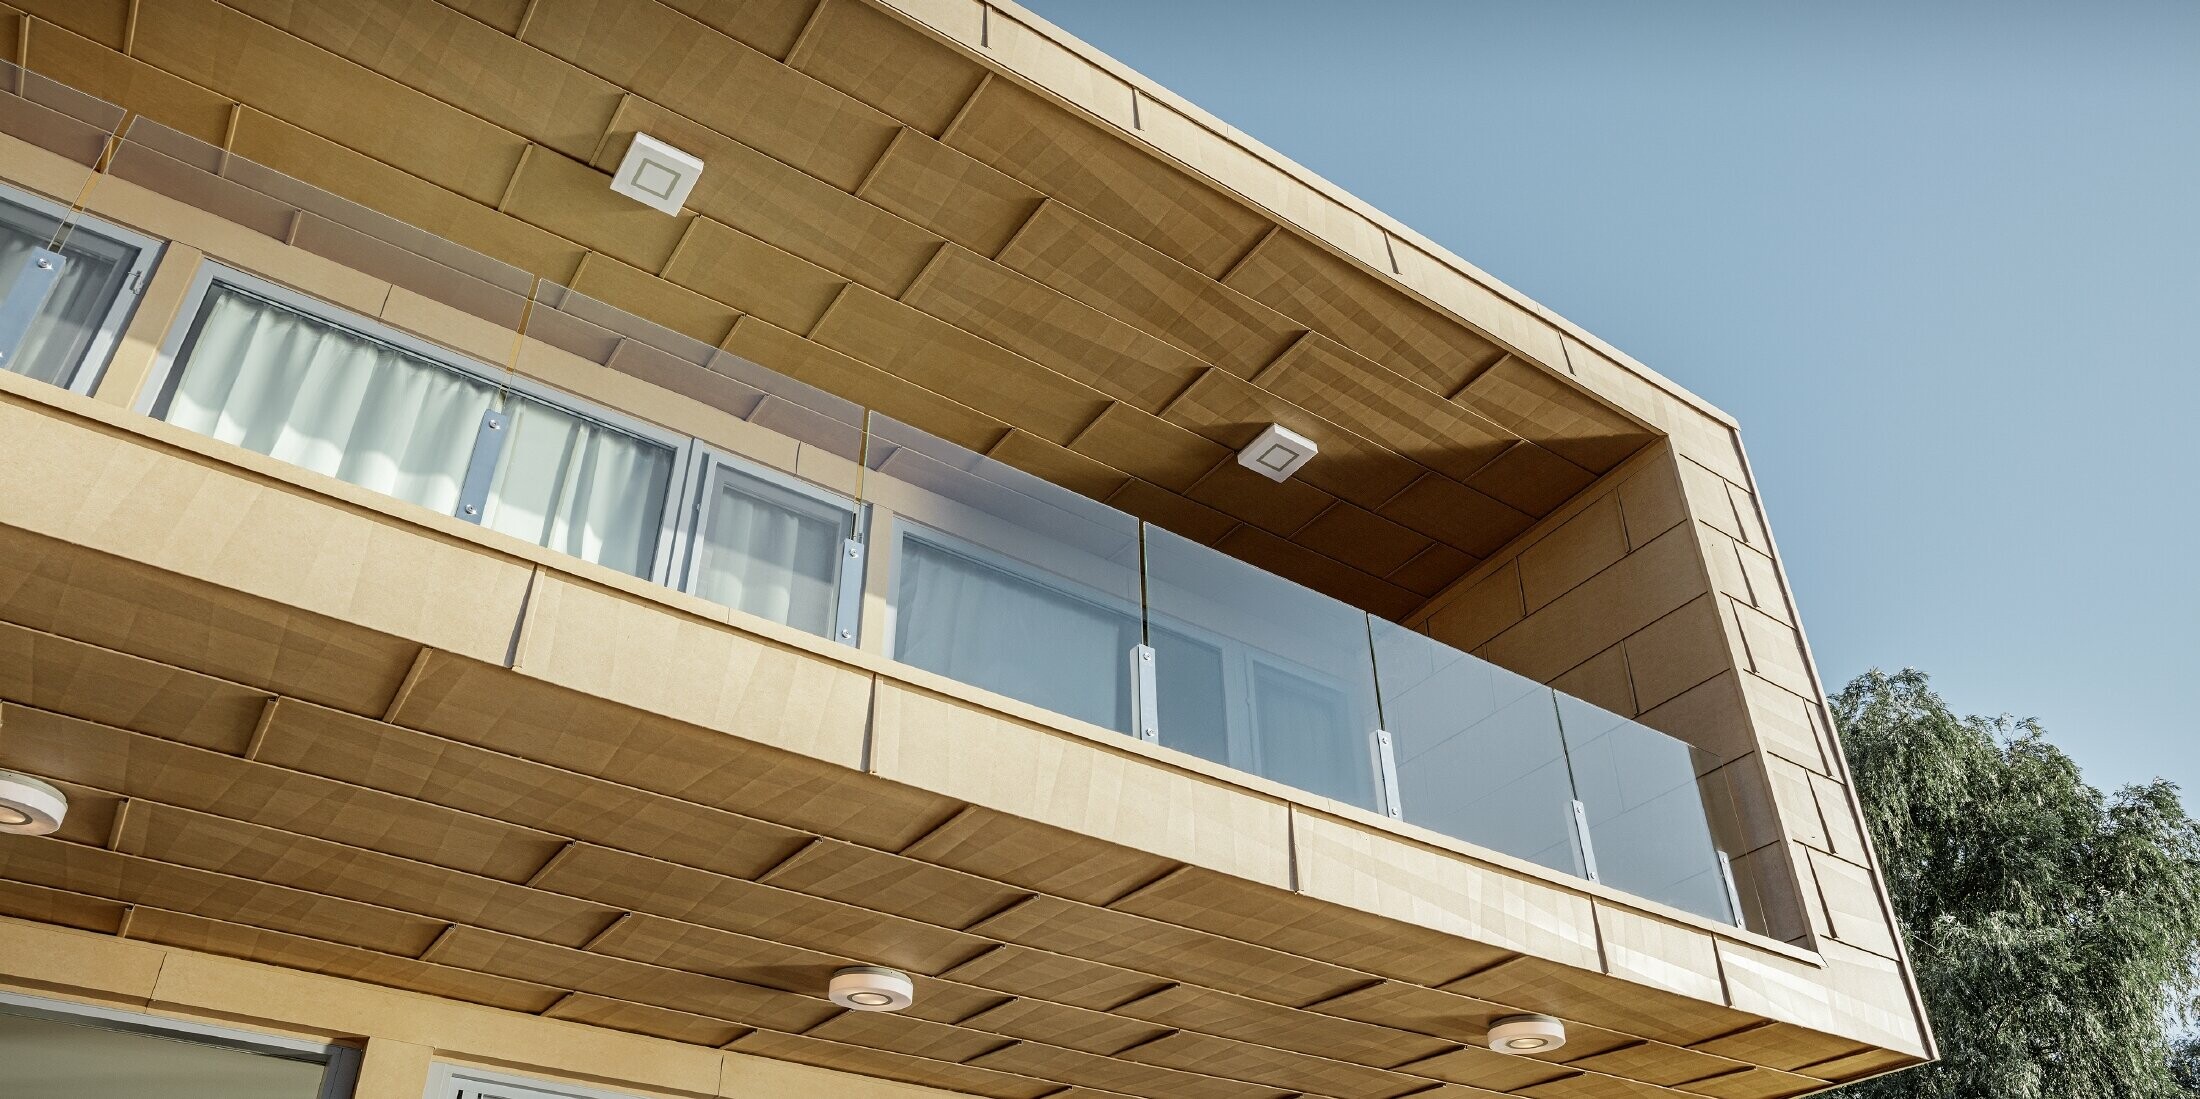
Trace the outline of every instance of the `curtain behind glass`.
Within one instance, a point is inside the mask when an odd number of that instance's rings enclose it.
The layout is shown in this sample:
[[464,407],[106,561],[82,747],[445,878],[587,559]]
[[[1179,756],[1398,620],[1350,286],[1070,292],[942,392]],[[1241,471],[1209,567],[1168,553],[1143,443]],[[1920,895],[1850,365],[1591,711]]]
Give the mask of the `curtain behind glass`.
[[483,512],[482,525],[634,575],[648,578],[654,561],[674,458],[672,450],[526,397],[510,398],[508,431]]
[[454,513],[482,414],[495,398],[493,385],[336,326],[217,284],[207,295],[192,335],[170,380],[160,415],[172,423],[360,486],[447,513]]
[[[0,349],[8,352],[0,367],[54,384],[67,385],[92,343],[112,306],[136,249],[79,229],[71,233],[63,249],[64,270],[18,347]],[[34,251],[47,245],[59,224],[54,218],[0,200],[0,299],[5,299]]]
[[690,590],[703,598],[820,635],[829,635],[832,628],[842,543],[853,531],[853,514],[721,467],[709,491]]
[[1254,734],[1259,744],[1261,775],[1297,788],[1367,808],[1377,808],[1373,777],[1372,728],[1356,728],[1351,706],[1342,691],[1282,670],[1256,658],[1251,661]]
[[896,616],[896,659],[1084,721],[1124,731],[1128,729],[1128,660],[1131,647],[1139,642],[1138,620],[915,537],[903,538]]
[[1232,759],[1229,733],[1224,658],[1219,647],[1156,625],[1151,629],[1150,642],[1154,648],[1160,743],[1223,764],[1249,770],[1248,761]]

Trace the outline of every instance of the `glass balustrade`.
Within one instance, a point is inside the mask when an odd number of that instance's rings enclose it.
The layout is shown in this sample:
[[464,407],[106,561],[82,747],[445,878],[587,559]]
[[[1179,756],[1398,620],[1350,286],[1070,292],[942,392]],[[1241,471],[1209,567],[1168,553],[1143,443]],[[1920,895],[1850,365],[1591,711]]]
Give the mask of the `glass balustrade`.
[[[198,262],[198,282],[136,407],[249,447],[257,424],[289,441],[294,462],[590,561],[678,588],[737,612],[884,655],[920,670],[1715,920],[1738,921],[1726,773],[1686,743],[1120,512],[1089,498],[725,351],[741,334],[713,343],[661,327],[577,290],[545,282],[404,223],[140,118],[117,139],[105,173],[89,171],[116,120],[50,87],[0,100],[0,130],[68,155],[86,167],[60,181],[85,193],[21,196],[46,219],[17,235],[34,244],[90,229],[105,178],[258,233],[264,247]],[[83,340],[73,363],[40,361],[40,377],[94,379],[105,365]],[[233,296],[238,331],[220,339],[212,319]],[[88,234],[71,256],[88,278],[99,272]],[[249,272],[255,255],[292,257],[284,271]]]
[[1573,812],[1572,781],[1552,689],[1388,621],[1370,618],[1385,730],[1389,735],[1399,789],[1391,812],[1400,819],[1575,875],[1587,873],[1586,851]]
[[1085,497],[884,416],[871,415],[862,499],[873,508],[872,551],[889,557],[883,583],[885,650],[902,662],[1120,732],[1133,730],[1132,659],[1141,639],[1138,521]]
[[1154,652],[1159,742],[1324,797],[1378,811],[1385,805],[1374,670],[1365,613],[1167,531],[1149,526],[1145,529],[1146,635]]

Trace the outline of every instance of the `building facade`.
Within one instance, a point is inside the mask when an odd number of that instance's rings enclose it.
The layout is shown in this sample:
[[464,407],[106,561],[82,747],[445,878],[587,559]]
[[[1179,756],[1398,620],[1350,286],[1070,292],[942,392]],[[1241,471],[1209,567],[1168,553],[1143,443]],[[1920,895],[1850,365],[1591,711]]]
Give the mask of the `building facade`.
[[[68,810],[48,834],[0,834],[0,1096],[164,1083],[179,1095],[800,1096],[1271,1099],[1800,1095],[1930,1060],[1934,1046],[1735,423],[1715,408],[1391,219],[1012,4],[973,0],[5,0],[0,11],[0,727],[0,769],[49,785]],[[914,998],[893,1012],[828,995],[852,966],[905,974]]]

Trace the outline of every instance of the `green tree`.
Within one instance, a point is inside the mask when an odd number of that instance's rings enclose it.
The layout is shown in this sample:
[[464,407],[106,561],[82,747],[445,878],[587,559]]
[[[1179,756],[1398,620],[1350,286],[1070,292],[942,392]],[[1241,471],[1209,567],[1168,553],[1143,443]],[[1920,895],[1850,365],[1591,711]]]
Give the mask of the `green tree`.
[[2178,1095],[2200,1097],[2200,1038],[2187,1037],[2175,1043],[2171,1051],[2170,1073]]
[[2200,974],[2200,828],[2184,813],[2175,785],[2159,781],[2102,795],[2034,722],[1956,716],[1914,669],[1891,675],[1874,670],[1855,679],[1833,699],[1851,767],[1943,1053],[1936,1064],[1843,1089],[1843,1096],[1876,1099],[2169,1099],[2187,1094],[2173,1071],[2173,1033],[2186,1020]]

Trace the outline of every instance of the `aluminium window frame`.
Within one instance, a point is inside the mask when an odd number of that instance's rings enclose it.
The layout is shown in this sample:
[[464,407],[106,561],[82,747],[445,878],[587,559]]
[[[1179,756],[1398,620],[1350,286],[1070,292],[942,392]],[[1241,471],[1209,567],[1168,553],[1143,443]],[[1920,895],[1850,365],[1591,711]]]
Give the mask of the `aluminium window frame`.
[[70,235],[83,232],[135,250],[118,283],[114,299],[110,301],[80,359],[70,367],[62,388],[89,396],[100,382],[142,297],[151,273],[163,255],[168,242],[85,212],[73,212],[69,206],[16,185],[0,182],[0,204],[14,205],[71,226]]
[[356,1046],[294,1038],[59,999],[0,990],[0,1012],[240,1051],[304,1063],[316,1063],[325,1067],[316,1099],[346,1099],[354,1094],[363,1051]]
[[154,366],[131,405],[135,411],[157,419],[186,348],[192,344],[208,296],[218,284],[266,302],[477,381],[489,384],[670,451],[670,465],[650,571],[638,578],[670,588],[681,514],[693,487],[690,480],[697,441],[689,435],[652,424],[525,375],[486,362],[279,283],[210,258],[202,261],[163,341]]
[[[799,498],[801,502],[848,517],[847,532],[836,552],[833,620],[825,639],[855,647],[860,645],[860,620],[867,570],[872,508],[868,503],[734,451],[698,440],[687,458],[683,476],[688,487],[683,499],[674,537],[677,558],[665,585],[692,596],[704,552],[704,535],[719,473],[723,470]],[[852,556],[847,548],[851,543],[858,549]]]

